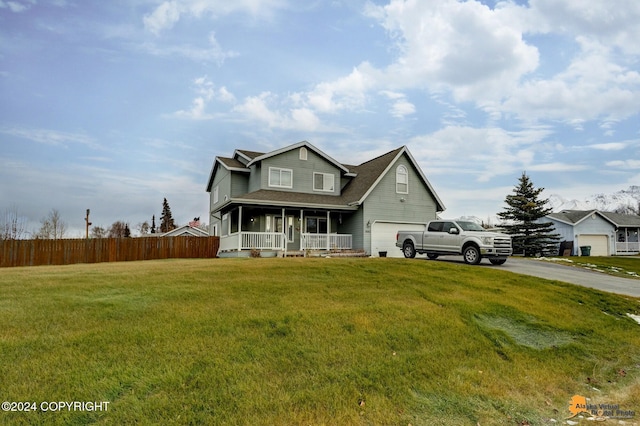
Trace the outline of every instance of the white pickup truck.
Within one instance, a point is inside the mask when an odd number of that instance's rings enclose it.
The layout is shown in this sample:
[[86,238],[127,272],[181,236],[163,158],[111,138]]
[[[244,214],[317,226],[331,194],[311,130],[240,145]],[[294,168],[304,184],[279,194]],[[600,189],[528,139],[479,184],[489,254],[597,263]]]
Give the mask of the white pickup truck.
[[512,245],[510,236],[502,233],[487,231],[476,223],[467,221],[445,220],[430,221],[426,231],[399,231],[396,236],[396,246],[400,248],[406,258],[414,258],[417,253],[422,254],[426,253],[429,259],[435,259],[440,255],[462,255],[466,264],[479,264],[482,258],[488,258],[493,265],[500,265],[506,262],[508,256],[512,255]]

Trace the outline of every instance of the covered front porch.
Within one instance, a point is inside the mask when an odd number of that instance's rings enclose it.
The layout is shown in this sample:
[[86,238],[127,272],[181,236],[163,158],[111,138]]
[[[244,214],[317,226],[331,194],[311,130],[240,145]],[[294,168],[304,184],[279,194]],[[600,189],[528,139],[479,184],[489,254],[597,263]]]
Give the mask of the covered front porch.
[[640,228],[619,228],[616,232],[615,255],[636,255],[640,253],[640,242],[639,240]]
[[350,212],[303,208],[277,208],[266,206],[254,206],[240,205],[232,208],[222,213],[219,233],[220,237],[220,247],[219,256],[224,257],[255,255],[255,251],[259,252],[261,256],[284,256],[292,252],[300,252],[304,255],[310,251],[337,251],[353,249],[353,238],[351,234],[343,232],[345,217],[351,214]]

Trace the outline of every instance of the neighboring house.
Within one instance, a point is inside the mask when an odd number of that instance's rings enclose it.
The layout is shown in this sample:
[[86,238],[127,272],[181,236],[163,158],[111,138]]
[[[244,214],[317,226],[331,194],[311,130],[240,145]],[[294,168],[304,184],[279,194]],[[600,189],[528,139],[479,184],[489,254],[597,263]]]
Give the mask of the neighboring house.
[[252,249],[272,251],[337,250],[362,250],[371,255],[377,256],[385,250],[389,256],[401,256],[401,251],[395,247],[395,233],[401,229],[423,229],[428,221],[436,218],[436,214],[444,210],[444,206],[406,146],[401,147],[356,166],[342,164],[308,142],[304,141],[277,150],[265,153],[236,149],[232,157],[216,157],[206,189],[210,194],[210,234],[220,236],[220,256],[239,255]]
[[546,218],[554,223],[556,232],[560,234],[563,241],[573,242],[573,248],[572,255],[581,255],[580,246],[591,246],[590,255],[595,256],[624,255],[631,255],[640,253],[639,235],[640,231],[640,216],[618,214],[607,212],[601,212],[597,210],[565,210],[561,212],[549,214]]
[[209,236],[208,232],[203,230],[199,228],[188,225],[184,225],[165,233],[151,234],[149,235],[155,235],[159,237],[189,236],[202,237],[207,237]]

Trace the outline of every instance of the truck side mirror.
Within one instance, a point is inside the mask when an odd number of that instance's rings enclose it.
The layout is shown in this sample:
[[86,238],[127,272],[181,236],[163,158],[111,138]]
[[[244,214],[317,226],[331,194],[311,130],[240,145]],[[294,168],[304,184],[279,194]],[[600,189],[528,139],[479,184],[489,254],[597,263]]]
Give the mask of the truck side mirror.
[[449,230],[449,234],[459,234],[459,232],[458,228],[454,227],[451,227]]

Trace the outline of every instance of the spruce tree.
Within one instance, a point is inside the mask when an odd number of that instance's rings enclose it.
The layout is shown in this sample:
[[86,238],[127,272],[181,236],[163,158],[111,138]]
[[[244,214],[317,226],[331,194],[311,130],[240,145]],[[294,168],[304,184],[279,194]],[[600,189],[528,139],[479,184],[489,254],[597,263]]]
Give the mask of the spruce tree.
[[552,212],[552,208],[546,207],[548,199],[539,200],[539,196],[545,188],[535,188],[529,177],[523,172],[519,180],[519,184],[514,187],[512,195],[506,195],[505,202],[508,206],[501,212],[496,215],[506,222],[500,226],[505,229],[506,233],[512,236],[513,251],[517,254],[522,253],[526,256],[533,256],[552,252],[557,246],[559,239],[559,234],[552,233],[555,229],[552,222],[542,220],[545,216]]
[[153,215],[152,218],[152,224],[150,229],[150,233],[153,234],[157,233],[156,232],[155,215]]
[[176,228],[167,199],[164,197],[163,204],[162,214],[160,218],[161,222],[160,227],[160,232],[165,233],[170,231]]

